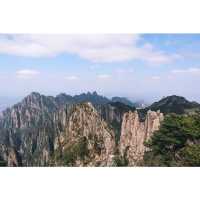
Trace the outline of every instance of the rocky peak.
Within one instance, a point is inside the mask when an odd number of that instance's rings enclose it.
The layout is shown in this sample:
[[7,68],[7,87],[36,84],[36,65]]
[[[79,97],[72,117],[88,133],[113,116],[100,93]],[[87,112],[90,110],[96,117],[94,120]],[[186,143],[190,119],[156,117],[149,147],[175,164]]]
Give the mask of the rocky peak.
[[[105,121],[101,119],[98,113],[91,103],[87,102],[86,103],[82,103],[74,105],[71,109],[69,116],[67,119],[66,127],[63,135],[57,138],[55,146],[61,149],[61,158],[62,156],[61,162],[64,161],[63,165],[68,164],[66,165],[89,166],[107,166],[112,165],[112,157],[114,153],[115,145],[115,139],[114,132],[110,129]],[[73,155],[75,155],[74,159],[68,160],[69,156],[70,158],[69,152],[78,150],[75,148],[78,143],[83,149],[80,151],[85,153],[84,154],[77,152],[73,152]],[[58,164],[60,162],[57,160]]]
[[92,94],[92,95],[97,96],[98,96],[98,94],[95,90]]
[[134,166],[138,164],[142,159],[144,154],[145,149],[144,142],[150,138],[154,132],[155,131],[159,129],[160,124],[163,119],[163,114],[159,111],[155,112],[150,110],[147,114],[145,122],[140,122],[139,117],[137,111],[133,112],[130,111],[124,114],[123,118],[119,148],[121,155],[127,159],[130,166]]
[[25,128],[33,126],[33,127],[36,126],[40,127],[43,123],[45,121],[49,121],[53,112],[56,112],[58,108],[55,101],[50,97],[45,96],[35,92],[33,92],[22,100],[20,103],[16,104],[10,108],[9,108],[2,112],[2,115],[0,121],[0,127],[3,128]]
[[148,109],[155,110],[153,111],[159,110],[165,114],[170,113],[182,114],[186,113],[187,110],[192,109],[200,109],[200,104],[199,104],[196,102],[191,102],[186,99],[185,98],[180,96],[172,95],[173,96],[168,96],[163,98],[159,101],[154,103],[146,109],[150,110]]
[[66,105],[66,104],[70,104],[75,102],[74,101],[73,97],[64,93],[62,93],[58,95],[55,97],[55,100],[59,107],[62,107]]

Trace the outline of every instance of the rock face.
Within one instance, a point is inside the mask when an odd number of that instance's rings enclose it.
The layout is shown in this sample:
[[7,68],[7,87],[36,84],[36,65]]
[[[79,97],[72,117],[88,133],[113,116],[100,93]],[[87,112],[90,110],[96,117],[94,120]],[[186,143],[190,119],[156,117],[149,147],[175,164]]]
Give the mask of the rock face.
[[[0,119],[0,158],[7,163],[8,166],[32,166],[65,165],[79,166],[96,165],[106,166],[111,165],[113,152],[115,147],[115,139],[114,132],[109,128],[107,124],[100,116],[90,102],[73,105],[72,104],[64,106],[63,97],[56,98],[43,96],[37,93],[33,93],[28,96],[20,103],[13,106],[2,113]],[[60,162],[59,156],[65,156],[65,152],[69,149],[69,146],[79,146],[76,144],[80,144],[84,151],[82,155],[78,155],[69,162]],[[59,105],[58,101],[61,102]]]
[[163,114],[158,111],[156,112],[152,111],[148,111],[147,113],[145,122],[140,122],[139,117],[137,111],[133,112],[128,112],[124,114],[121,131],[121,134],[119,148],[120,154],[128,161],[128,165],[131,166],[135,166],[142,160],[144,153],[146,149],[144,145],[144,142],[150,138],[154,131],[158,130],[161,122],[163,119]]
[[[69,116],[68,116],[66,125],[62,134],[57,138],[55,142],[56,150],[59,150],[59,154],[55,161],[57,165],[65,165],[65,164],[73,166],[109,166],[113,163],[112,159],[114,154],[115,146],[115,137],[114,132],[110,129],[105,121],[101,119],[100,115],[92,105],[91,103],[83,103],[75,105],[71,108]],[[78,150],[76,147],[77,143],[79,144]]]
[[0,154],[3,159],[8,162],[8,166],[23,166],[46,165],[49,157],[53,154],[53,141],[57,134],[58,127],[58,123],[54,121],[54,114],[58,111],[58,107],[52,97],[46,97],[37,93],[33,93],[23,99],[23,101],[4,111],[0,119]]
[[107,124],[113,128],[115,132],[116,139],[118,142],[120,137],[121,131],[121,126],[123,118],[124,113],[128,112],[129,111],[134,111],[135,109],[135,108],[124,104],[119,102],[114,102],[103,105],[95,105],[95,107],[100,115],[102,119],[104,119],[107,123]]
[[[154,131],[158,129],[163,118],[162,113],[158,112],[148,111],[144,122],[140,121],[138,114],[134,107],[129,106],[119,102],[109,102],[103,97],[98,96],[96,93],[92,94],[84,94],[80,96],[72,96],[61,94],[55,97],[41,95],[38,93],[32,93],[19,103],[1,113],[0,118],[0,165],[17,166],[111,166],[116,165],[116,158],[119,154],[128,161],[128,165],[133,166],[137,165],[142,158],[145,150],[144,141],[150,138]],[[92,97],[93,104],[88,102],[78,102]],[[102,104],[95,104],[98,102],[102,102]]]

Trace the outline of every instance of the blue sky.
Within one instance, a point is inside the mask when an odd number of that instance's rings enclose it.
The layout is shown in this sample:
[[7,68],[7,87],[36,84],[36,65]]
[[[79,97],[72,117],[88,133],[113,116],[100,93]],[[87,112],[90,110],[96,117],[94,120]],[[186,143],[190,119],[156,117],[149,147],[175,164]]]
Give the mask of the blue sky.
[[174,94],[180,95],[192,100],[200,101],[200,94],[199,90],[200,80],[200,34],[106,34],[93,35],[91,34],[71,35],[42,35],[20,34],[16,35],[12,34],[6,35],[1,33],[0,38],[0,96],[17,97],[25,96],[34,90],[49,95],[55,95],[61,92],[72,94],[76,94],[81,92],[94,91],[109,97],[114,96],[126,96],[133,100],[138,99],[144,99],[150,101],[158,100],[161,97]]

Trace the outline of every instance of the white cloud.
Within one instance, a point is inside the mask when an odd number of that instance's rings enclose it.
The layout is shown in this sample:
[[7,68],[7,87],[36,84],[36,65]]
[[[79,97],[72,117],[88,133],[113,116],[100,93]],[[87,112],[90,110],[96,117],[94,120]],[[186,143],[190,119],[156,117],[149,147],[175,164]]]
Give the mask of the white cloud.
[[80,78],[76,76],[67,76],[64,78],[71,81],[76,80],[78,80]]
[[26,69],[22,69],[24,70],[19,70],[16,72],[17,78],[28,79],[32,78],[40,74],[40,72],[36,70]]
[[133,60],[137,59],[156,64],[165,63],[171,62],[176,57],[173,55],[169,55],[164,52],[155,49],[151,44],[147,44],[139,45],[138,42],[141,41],[141,37],[139,35],[127,34],[102,34],[94,35],[96,34],[68,35],[33,35],[29,34],[25,35],[22,34],[18,35],[0,35],[0,53],[16,55],[23,56],[42,57],[55,56],[62,53],[69,53],[77,55],[82,58],[98,63],[113,62],[122,61]]
[[200,68],[190,68],[186,69],[176,69],[171,71],[172,74],[200,74]]
[[159,76],[152,76],[151,79],[156,80],[160,80],[162,78]]
[[101,74],[97,76],[99,79],[109,79],[111,76],[108,74]]

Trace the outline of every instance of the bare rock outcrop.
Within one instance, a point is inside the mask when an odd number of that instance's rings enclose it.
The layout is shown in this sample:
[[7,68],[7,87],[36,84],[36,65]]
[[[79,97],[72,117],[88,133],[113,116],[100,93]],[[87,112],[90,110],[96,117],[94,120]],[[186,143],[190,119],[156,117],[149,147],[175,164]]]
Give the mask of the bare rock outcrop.
[[[56,146],[58,151],[60,148],[61,156],[61,160],[60,158],[61,163],[59,163],[59,159],[57,159],[57,165],[61,165],[84,166],[109,166],[113,165],[113,156],[115,148],[115,139],[114,132],[110,129],[105,121],[101,119],[100,115],[92,105],[93,104],[89,103],[83,103],[75,105],[71,108],[71,110],[67,119],[66,126],[63,133],[57,139],[54,146]],[[78,143],[78,148],[75,147]]]
[[146,115],[146,119],[144,122],[140,122],[139,117],[137,111],[133,112],[130,111],[124,114],[123,119],[121,131],[121,135],[120,139],[119,148],[120,154],[128,161],[128,165],[131,166],[135,166],[142,160],[146,147],[144,146],[144,142],[150,138],[154,132],[155,131],[159,129],[160,124],[163,119],[163,114],[158,111],[156,112],[149,110]]
[[[0,163],[9,166],[118,166],[118,157],[121,156],[126,159],[129,166],[136,166],[141,160],[146,149],[144,145],[144,141],[148,140],[152,135],[154,131],[159,129],[160,123],[163,119],[163,114],[159,112],[148,111],[144,122],[140,121],[137,111],[133,112],[136,109],[118,102],[99,105],[87,102],[81,103],[72,101],[72,97],[64,95],[60,95],[55,98],[50,96],[45,96],[38,93],[32,93],[19,103],[7,109],[0,114]],[[101,101],[106,102],[106,98],[101,98]]]

